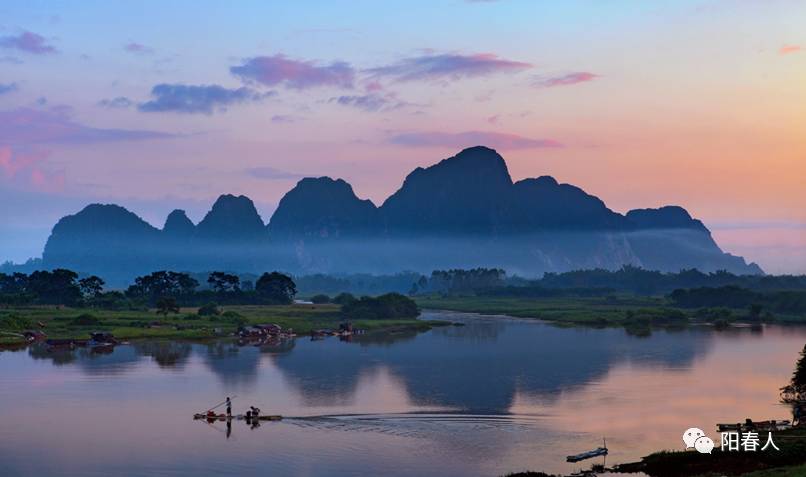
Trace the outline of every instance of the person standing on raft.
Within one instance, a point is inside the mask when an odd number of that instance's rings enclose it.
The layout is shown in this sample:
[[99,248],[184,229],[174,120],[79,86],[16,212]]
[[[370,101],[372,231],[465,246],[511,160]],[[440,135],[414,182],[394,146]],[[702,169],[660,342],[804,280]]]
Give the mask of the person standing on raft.
[[231,401],[230,397],[227,397],[225,402],[226,406],[226,413],[228,417],[231,417],[232,414]]

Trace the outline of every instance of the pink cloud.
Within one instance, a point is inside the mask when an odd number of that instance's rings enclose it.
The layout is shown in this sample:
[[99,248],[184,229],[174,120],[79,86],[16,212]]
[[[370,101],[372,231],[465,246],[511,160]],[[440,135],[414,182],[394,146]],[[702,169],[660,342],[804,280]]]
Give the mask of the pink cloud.
[[563,146],[560,142],[552,139],[533,139],[514,134],[478,131],[470,131],[456,133],[434,132],[425,132],[403,133],[391,137],[389,141],[394,144],[412,147],[434,147],[458,149],[480,145],[505,150],[543,148],[558,148]]
[[407,58],[392,64],[367,70],[372,75],[378,77],[390,77],[398,81],[433,80],[447,79],[456,80],[463,78],[485,76],[498,73],[515,73],[531,68],[531,64],[502,58],[490,53],[479,53],[470,55],[452,54],[427,54],[422,56]]
[[376,81],[368,81],[364,86],[365,91],[370,92],[377,92],[383,90],[383,85],[380,83]]
[[591,81],[599,77],[599,75],[587,72],[575,72],[559,76],[538,78],[535,85],[539,87],[549,87],[566,86]]
[[47,44],[46,39],[40,35],[29,31],[25,31],[17,36],[8,36],[0,37],[0,47],[15,49],[29,53],[41,55],[56,53],[56,48],[51,45]]
[[311,61],[307,61],[290,59],[280,54],[272,56],[264,56],[248,59],[243,65],[231,67],[229,72],[248,82],[255,82],[269,86],[284,85],[290,88],[299,89],[304,89],[321,86],[331,86],[345,88],[352,88],[355,76],[355,72],[352,66],[345,62],[334,62],[328,65],[318,65]]
[[783,45],[779,50],[779,54],[784,55],[800,52],[803,48],[799,45]]
[[7,146],[1,146],[0,151],[0,171],[2,171],[2,179],[4,183],[21,188],[32,188],[45,192],[56,192],[62,190],[64,186],[64,174],[59,172],[49,172],[43,167],[43,163],[50,155],[50,151],[18,152]]

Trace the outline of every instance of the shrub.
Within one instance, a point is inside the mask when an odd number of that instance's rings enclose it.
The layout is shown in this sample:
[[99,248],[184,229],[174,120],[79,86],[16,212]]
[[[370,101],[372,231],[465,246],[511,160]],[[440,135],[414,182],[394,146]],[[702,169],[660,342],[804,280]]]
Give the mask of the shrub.
[[359,300],[353,302],[342,307],[342,312],[347,318],[354,319],[405,319],[416,318],[420,312],[415,302],[409,298],[398,293],[390,293],[376,297],[363,297]]
[[317,294],[311,298],[311,302],[315,304],[326,304],[331,302],[331,300],[329,296],[324,294]]
[[239,326],[242,326],[248,323],[248,319],[244,317],[238,313],[233,311],[225,311],[221,316],[224,321],[233,323]]
[[23,330],[30,329],[33,325],[32,321],[28,318],[20,315],[16,313],[13,313],[2,316],[0,319],[0,328],[4,329],[13,330]]
[[357,298],[353,295],[349,293],[344,292],[337,295],[332,301],[333,303],[341,305],[347,305],[357,301]]
[[71,321],[74,326],[94,326],[100,324],[100,320],[96,317],[94,315],[85,313],[80,315],[76,317]]
[[221,310],[219,309],[217,303],[211,302],[204,305],[198,309],[197,314],[200,316],[215,316],[221,314]]

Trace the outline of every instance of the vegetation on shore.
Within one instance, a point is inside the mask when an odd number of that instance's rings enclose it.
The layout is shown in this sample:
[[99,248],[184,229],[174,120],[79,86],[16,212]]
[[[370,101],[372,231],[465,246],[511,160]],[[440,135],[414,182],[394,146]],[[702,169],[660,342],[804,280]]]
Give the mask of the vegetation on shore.
[[[297,334],[307,334],[316,329],[335,328],[346,318],[337,304],[315,305],[294,304],[290,305],[250,305],[218,307],[219,314],[198,314],[199,308],[180,308],[177,313],[158,314],[156,309],[132,310],[121,311],[47,306],[16,307],[0,310],[0,344],[17,344],[23,341],[19,333],[27,329],[37,329],[45,332],[49,338],[87,338],[90,332],[100,330],[111,332],[116,338],[128,340],[143,338],[204,339],[231,335],[240,326],[270,323],[277,324],[284,328],[292,328]],[[424,331],[442,323],[427,322],[414,319],[390,319],[386,320],[358,319],[352,321],[354,327],[372,332],[412,330]]]
[[440,295],[416,296],[415,300],[420,308],[445,310],[493,315],[499,314],[523,318],[534,318],[561,324],[604,327],[611,326],[622,326],[629,331],[640,334],[654,327],[677,327],[700,323],[712,324],[717,327],[724,327],[736,323],[759,323],[766,322],[789,323],[806,323],[806,313],[789,314],[768,312],[761,305],[753,304],[745,308],[732,308],[721,306],[693,308],[683,308],[668,297],[645,297],[632,295],[616,294],[598,297],[587,296],[538,298],[518,296]]
[[323,296],[317,297],[316,304],[293,304],[297,286],[290,276],[278,272],[264,273],[253,283],[242,283],[237,275],[220,272],[211,272],[207,280],[208,288],[199,290],[200,283],[188,274],[170,271],[160,271],[138,277],[125,292],[104,291],[104,280],[94,276],[79,279],[77,274],[69,270],[58,269],[51,271],[39,271],[29,274],[0,275],[0,314],[0,344],[17,344],[23,341],[24,331],[44,331],[48,338],[86,338],[89,332],[101,330],[113,333],[118,339],[154,338],[199,339],[230,335],[242,326],[271,323],[303,333],[322,328],[338,328],[338,324],[348,319],[357,328],[369,331],[390,330],[427,330],[435,324],[418,321],[419,309],[410,298],[397,294],[357,298],[347,294],[340,295],[333,300]]
[[[736,451],[723,451],[719,449],[719,442],[711,455],[690,451],[665,451],[654,453],[642,458],[640,462],[618,465],[619,472],[641,472],[652,477],[708,476],[714,475],[804,475],[795,473],[806,464],[806,428],[795,428],[790,430],[773,432],[773,438],[780,451],[770,450],[752,452]],[[766,441],[766,433],[759,433],[762,444]],[[780,469],[784,473],[778,474],[772,469]],[[767,473],[755,474],[756,471]]]

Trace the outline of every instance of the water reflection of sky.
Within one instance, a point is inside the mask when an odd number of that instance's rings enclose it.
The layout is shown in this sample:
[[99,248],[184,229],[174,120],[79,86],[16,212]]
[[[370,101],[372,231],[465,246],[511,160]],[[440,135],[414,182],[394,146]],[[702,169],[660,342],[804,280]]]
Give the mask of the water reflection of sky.
[[[238,347],[231,343],[143,342],[116,348],[112,354],[98,354],[85,350],[57,354],[34,348],[0,355],[0,424],[0,459],[14,474],[107,475],[113,469],[122,475],[241,473],[248,476],[272,472],[284,475],[363,475],[374,473],[394,475],[496,475],[529,468],[560,472],[577,468],[564,463],[565,455],[597,446],[606,434],[613,461],[633,459],[658,448],[676,447],[682,430],[696,425],[710,431],[718,421],[788,417],[786,409],[776,404],[777,390],[787,380],[799,350],[806,341],[806,330],[769,327],[758,333],[747,329],[717,334],[706,328],[656,332],[640,339],[617,329],[560,328],[530,321],[469,318],[467,326],[439,328],[423,334],[361,339],[348,344],[334,339],[312,342],[304,338],[281,348]],[[267,412],[302,418],[252,428],[235,421],[229,440],[223,422],[212,425],[190,420],[190,414],[218,402],[226,395],[237,395],[235,410],[254,403]]]

